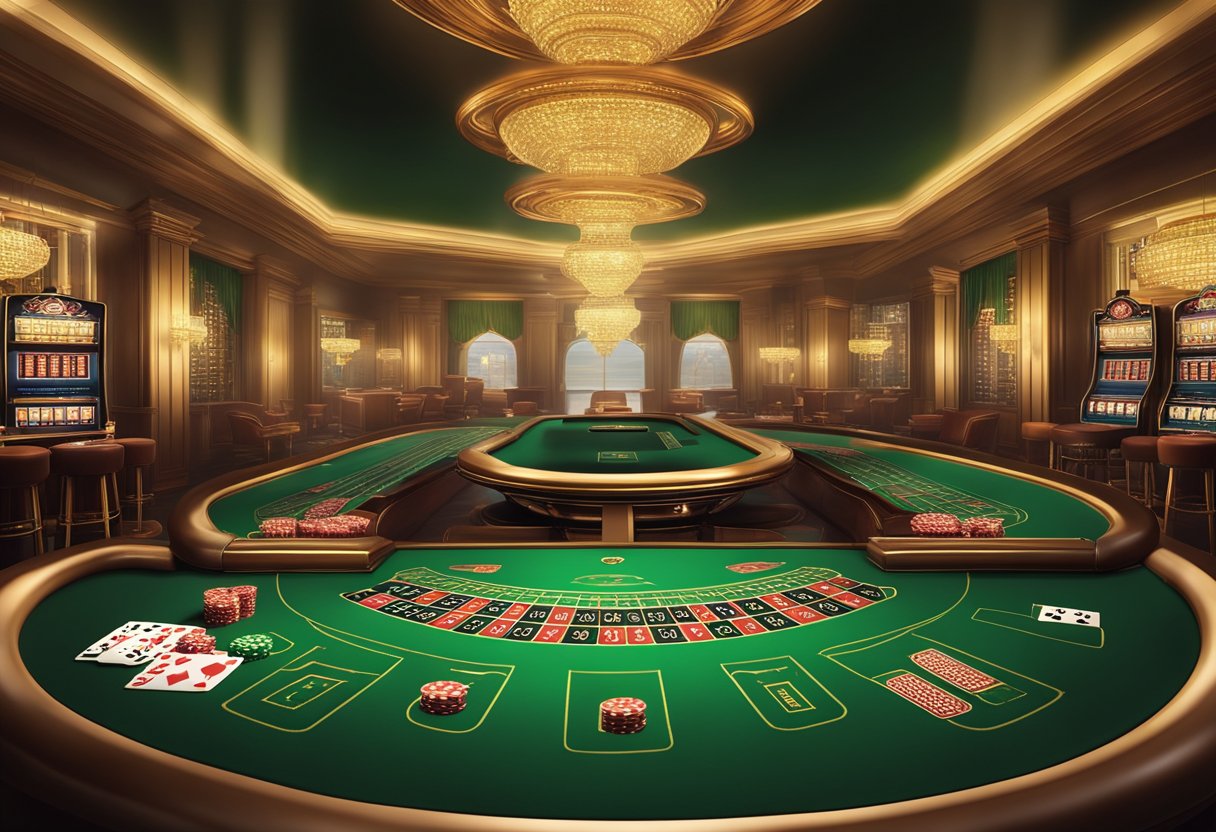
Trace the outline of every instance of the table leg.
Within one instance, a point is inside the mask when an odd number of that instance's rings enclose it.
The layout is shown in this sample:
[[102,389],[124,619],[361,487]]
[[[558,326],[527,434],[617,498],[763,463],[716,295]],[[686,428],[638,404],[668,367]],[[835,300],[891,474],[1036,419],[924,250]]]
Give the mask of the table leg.
[[601,538],[603,542],[618,543],[632,543],[634,539],[634,518],[632,504],[605,504],[602,509],[602,531]]

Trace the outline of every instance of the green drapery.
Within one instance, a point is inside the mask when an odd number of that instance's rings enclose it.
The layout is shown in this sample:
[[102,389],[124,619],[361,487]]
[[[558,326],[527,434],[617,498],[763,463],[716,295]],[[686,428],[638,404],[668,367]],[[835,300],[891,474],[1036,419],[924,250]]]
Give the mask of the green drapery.
[[242,274],[237,270],[191,252],[190,257],[191,314],[202,314],[205,298],[205,287],[210,284],[214,289],[217,300],[227,317],[230,330],[235,334],[240,333],[243,288]]
[[990,308],[995,309],[995,323],[1000,324],[1009,323],[1010,311],[1006,303],[1008,279],[1016,274],[1017,258],[1016,252],[1009,253],[985,262],[961,273],[964,321],[968,328],[974,327],[981,309]]
[[447,321],[450,340],[459,343],[466,343],[486,332],[491,331],[511,341],[519,339],[523,333],[523,301],[514,301],[448,300],[447,305]]
[[708,332],[730,342],[738,338],[739,320],[739,301],[710,301],[684,300],[686,301],[671,301],[670,308],[672,331],[677,339],[684,341]]

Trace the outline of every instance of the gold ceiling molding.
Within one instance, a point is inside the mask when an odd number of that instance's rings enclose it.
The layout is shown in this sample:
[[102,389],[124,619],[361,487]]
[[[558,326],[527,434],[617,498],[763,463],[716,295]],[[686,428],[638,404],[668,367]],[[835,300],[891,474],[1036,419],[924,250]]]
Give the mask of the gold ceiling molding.
[[[437,28],[467,42],[508,57],[529,60],[546,60],[545,56],[511,15],[507,0],[393,0],[397,5]],[[722,0],[719,11],[702,32],[669,55],[669,60],[681,60],[712,53],[760,36],[788,23],[816,6],[821,0]]]
[[512,187],[505,194],[505,201],[515,212],[528,219],[576,225],[597,220],[625,221],[635,225],[672,221],[691,217],[701,213],[705,205],[705,195],[691,185],[665,175],[600,177],[584,177],[544,174],[526,179]]
[[[505,124],[527,118],[537,128],[553,124],[573,142],[580,137],[597,138],[587,125],[562,114],[561,109],[573,101],[609,100],[623,103],[644,102],[653,118],[682,131],[694,132],[699,122],[706,128],[705,138],[696,148],[682,147],[688,154],[669,166],[673,167],[686,159],[723,150],[749,137],[755,125],[751,111],[740,98],[709,83],[664,69],[626,66],[572,67],[553,65],[521,71],[500,79],[476,92],[457,111],[457,126],[464,137],[477,148],[518,163],[534,164],[548,158],[553,151],[536,141],[531,153],[543,159],[521,159],[512,152],[502,131]],[[615,114],[591,109],[588,116],[601,126]],[[669,135],[655,133],[654,153],[671,143]],[[624,173],[657,173],[669,167],[652,170],[618,171]],[[548,172],[581,173],[577,168]]]

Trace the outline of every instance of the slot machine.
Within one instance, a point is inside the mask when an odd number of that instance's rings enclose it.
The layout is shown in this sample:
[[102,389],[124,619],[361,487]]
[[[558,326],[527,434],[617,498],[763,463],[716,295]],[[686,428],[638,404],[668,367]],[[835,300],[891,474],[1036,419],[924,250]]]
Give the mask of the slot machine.
[[1159,432],[1216,432],[1216,284],[1205,288],[1196,295],[1178,302],[1173,309],[1173,330],[1170,383],[1158,414]]
[[1093,370],[1089,389],[1081,402],[1081,422],[1129,428],[1139,433],[1151,433],[1157,398],[1160,357],[1163,333],[1162,312],[1158,308],[1136,302],[1123,289],[1102,309],[1094,311],[1092,324]]
[[100,303],[47,292],[3,296],[3,337],[6,357],[0,380],[0,397],[3,401],[2,421],[5,439],[84,435],[113,431],[107,413],[105,375],[105,305]]

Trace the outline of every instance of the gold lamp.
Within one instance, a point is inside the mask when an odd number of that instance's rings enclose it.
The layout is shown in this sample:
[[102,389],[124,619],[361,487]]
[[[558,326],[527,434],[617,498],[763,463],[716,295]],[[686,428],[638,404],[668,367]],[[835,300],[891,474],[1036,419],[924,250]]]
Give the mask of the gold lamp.
[[[23,278],[41,269],[49,262],[50,248],[44,239],[37,235],[0,225],[0,280]],[[0,215],[1,224],[4,216]]]
[[661,60],[702,32],[718,10],[718,0],[567,0],[508,0],[509,12],[521,29],[545,55],[563,64],[600,63],[648,64]]
[[1208,213],[1200,216],[1169,223],[1147,237],[1134,258],[1136,277],[1142,289],[1165,287],[1198,291],[1216,281],[1216,214]]

